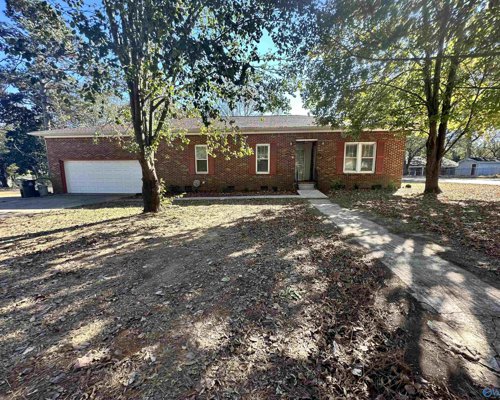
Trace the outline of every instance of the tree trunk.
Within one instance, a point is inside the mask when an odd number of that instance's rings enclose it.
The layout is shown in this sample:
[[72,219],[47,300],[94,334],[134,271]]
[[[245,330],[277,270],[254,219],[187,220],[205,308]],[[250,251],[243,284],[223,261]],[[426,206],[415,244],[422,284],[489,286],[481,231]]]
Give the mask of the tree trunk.
[[0,186],[5,188],[8,187],[8,182],[5,164],[3,161],[0,161]]
[[143,202],[144,208],[143,210],[145,213],[150,212],[159,212],[161,204],[161,190],[159,181],[156,172],[153,155],[149,156],[142,154],[139,159],[142,171],[142,179],[143,183],[142,188]]
[[437,194],[441,193],[439,186],[439,174],[441,166],[441,161],[442,157],[438,148],[437,133],[437,122],[432,120],[429,124],[429,136],[426,143],[426,180],[424,193]]
[[50,129],[50,125],[48,111],[48,104],[45,83],[42,82],[40,88],[41,112],[42,110],[42,125],[44,130],[46,130]]
[[425,187],[424,193],[429,194],[437,194],[441,193],[441,189],[439,187],[439,176],[441,160],[437,161],[433,159],[431,163],[427,158],[426,174],[426,178]]
[[465,159],[470,158],[472,155],[472,138],[466,138],[466,142]]
[[404,175],[409,175],[409,171],[410,165],[414,157],[409,155],[407,159],[405,160],[404,167]]
[[161,203],[161,192],[160,183],[157,176],[155,165],[155,152],[152,148],[151,144],[152,140],[150,133],[147,126],[145,126],[140,106],[141,102],[138,78],[128,82],[130,105],[134,130],[135,140],[139,147],[139,160],[142,172],[142,182],[143,212],[147,213],[151,212],[155,213],[160,211]]
[[[456,83],[456,77],[459,64],[459,59],[455,57],[451,59],[447,79],[446,88],[442,96],[441,115],[438,122],[437,113],[431,113],[429,120],[429,137],[427,143],[427,163],[425,193],[431,193],[436,194],[441,193],[438,183],[442,160],[445,150],[446,135],[448,127],[448,123],[452,107],[452,97]],[[437,110],[436,106],[431,110]]]

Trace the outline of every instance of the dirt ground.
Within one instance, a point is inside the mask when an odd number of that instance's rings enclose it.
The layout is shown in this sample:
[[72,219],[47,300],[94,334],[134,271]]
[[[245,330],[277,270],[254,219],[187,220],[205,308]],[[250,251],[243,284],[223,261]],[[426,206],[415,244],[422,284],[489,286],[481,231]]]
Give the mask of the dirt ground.
[[431,241],[443,246],[443,251],[440,256],[474,273],[496,287],[500,287],[500,248],[497,241],[500,236],[500,186],[471,184],[443,183],[439,186],[444,191],[436,197],[423,195],[424,183],[411,183],[409,189],[404,186],[395,192],[383,190],[337,190],[330,193],[330,199],[344,207],[353,208],[364,212],[365,216],[387,227],[392,231],[402,236],[411,236],[414,240]]
[[474,386],[460,370],[460,359],[441,350],[428,335],[425,313],[413,303],[398,281],[380,265],[366,259],[362,251],[341,239],[333,226],[302,202],[264,201],[233,201],[222,204],[195,202],[169,206],[157,216],[143,215],[137,199],[37,215],[7,218],[0,227],[0,397],[18,399],[312,399],[324,398],[367,399],[460,398],[479,397],[481,388]]

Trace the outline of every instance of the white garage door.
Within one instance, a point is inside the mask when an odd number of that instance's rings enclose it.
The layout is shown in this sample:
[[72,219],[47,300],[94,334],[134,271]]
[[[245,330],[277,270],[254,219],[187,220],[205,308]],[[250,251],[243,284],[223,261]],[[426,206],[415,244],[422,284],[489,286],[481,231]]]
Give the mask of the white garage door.
[[64,169],[68,193],[139,193],[142,191],[142,175],[140,165],[138,161],[127,161],[64,161]]

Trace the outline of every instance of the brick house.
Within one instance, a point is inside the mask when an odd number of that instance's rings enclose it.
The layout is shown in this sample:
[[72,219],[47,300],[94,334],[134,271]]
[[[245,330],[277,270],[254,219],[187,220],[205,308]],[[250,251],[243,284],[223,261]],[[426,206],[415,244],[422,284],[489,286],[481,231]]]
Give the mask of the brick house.
[[[312,116],[265,116],[261,117],[232,117],[254,152],[252,156],[227,160],[220,156],[211,157],[207,153],[204,136],[200,134],[200,122],[194,118],[177,121],[179,128],[184,129],[190,142],[183,147],[161,144],[157,153],[157,174],[169,186],[189,191],[199,183],[199,191],[246,190],[291,190],[300,182],[314,182],[320,190],[328,191],[333,183],[343,183],[348,187],[370,187],[374,185],[400,185],[402,179],[405,140],[402,136],[383,130],[364,131],[357,139],[345,137],[342,131],[316,125]],[[96,136],[96,128],[73,128],[34,132],[30,134],[45,138],[51,179],[55,193],[141,193],[141,170],[135,155],[124,148],[122,136],[117,135],[116,130],[99,129],[99,136]]]

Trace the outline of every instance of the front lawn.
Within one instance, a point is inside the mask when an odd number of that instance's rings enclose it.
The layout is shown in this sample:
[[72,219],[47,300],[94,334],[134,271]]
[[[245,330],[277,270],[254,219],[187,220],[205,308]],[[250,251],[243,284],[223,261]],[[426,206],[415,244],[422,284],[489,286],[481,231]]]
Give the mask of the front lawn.
[[5,197],[19,197],[21,196],[20,191],[19,189],[5,188],[0,187],[0,198]]
[[[387,273],[382,266],[366,259],[363,252],[342,240],[334,228],[302,202],[255,201],[218,204],[196,203],[170,207],[156,216],[141,215],[139,203],[133,201],[3,219],[0,229],[0,397],[48,399],[91,399],[298,398],[455,398],[437,374],[425,379],[418,374],[423,365],[435,366],[435,360],[424,361],[424,350],[433,342],[422,340],[426,323],[423,313],[394,281],[386,286]],[[437,371],[447,377],[446,365],[439,363]]]
[[[474,250],[475,256],[482,255],[495,264],[494,260],[500,257],[500,248],[497,241],[500,236],[500,186],[471,184],[445,183],[440,185],[444,192],[436,197],[423,195],[424,183],[411,183],[411,188],[402,187],[394,193],[383,190],[356,190],[350,191],[342,190],[330,192],[330,198],[342,206],[362,210],[379,219],[393,229],[400,231],[429,233],[441,243],[455,247],[462,251]],[[498,272],[497,267],[491,267]]]

